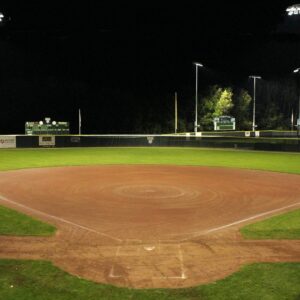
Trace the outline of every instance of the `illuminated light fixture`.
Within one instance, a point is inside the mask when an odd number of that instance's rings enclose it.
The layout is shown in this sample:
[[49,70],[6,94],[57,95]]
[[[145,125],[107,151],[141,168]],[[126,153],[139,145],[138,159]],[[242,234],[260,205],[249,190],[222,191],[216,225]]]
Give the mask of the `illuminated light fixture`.
[[286,9],[287,12],[289,16],[298,15],[300,15],[300,4],[295,4],[291,6]]
[[0,22],[3,22],[4,20],[4,14],[2,13],[0,13]]
[[203,64],[195,62],[194,64],[198,67],[204,67]]
[[299,73],[300,72],[300,68],[298,68],[294,70],[293,73]]
[[253,75],[248,77],[251,79],[262,79],[262,77],[261,76],[257,76]]

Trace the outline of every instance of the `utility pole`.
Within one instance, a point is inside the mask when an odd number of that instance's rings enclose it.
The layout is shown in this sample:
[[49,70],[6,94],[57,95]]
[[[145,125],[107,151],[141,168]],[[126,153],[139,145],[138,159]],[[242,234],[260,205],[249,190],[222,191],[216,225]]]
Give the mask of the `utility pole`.
[[292,108],[291,122],[291,131],[295,130],[294,129],[294,112]]
[[79,135],[81,135],[81,111],[79,108]]

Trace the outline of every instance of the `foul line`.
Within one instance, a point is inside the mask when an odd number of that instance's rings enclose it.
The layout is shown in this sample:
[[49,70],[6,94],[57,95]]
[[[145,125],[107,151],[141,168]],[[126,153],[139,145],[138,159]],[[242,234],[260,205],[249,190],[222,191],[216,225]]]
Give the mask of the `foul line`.
[[228,228],[248,221],[262,217],[268,215],[293,207],[298,206],[300,205],[300,202],[286,206],[266,212],[262,213],[243,219],[229,224],[214,228],[204,231],[200,232],[190,233],[191,237],[182,240],[180,241],[185,241],[198,236],[214,232]]
[[122,242],[122,240],[109,235],[104,233],[99,232],[95,230],[82,225],[80,225],[71,221],[66,220],[62,218],[54,216],[38,210],[31,208],[27,206],[14,201],[7,198],[1,195],[0,196],[0,200],[5,201],[7,202],[26,209],[33,212],[56,220],[85,230],[90,232],[98,234],[119,242]]

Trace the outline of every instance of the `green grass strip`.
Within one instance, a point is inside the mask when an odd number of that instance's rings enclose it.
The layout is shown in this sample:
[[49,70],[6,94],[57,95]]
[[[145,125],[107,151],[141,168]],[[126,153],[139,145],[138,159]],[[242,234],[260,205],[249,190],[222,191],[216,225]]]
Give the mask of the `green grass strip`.
[[300,210],[297,210],[270,218],[263,221],[248,225],[244,227],[240,230],[244,238],[251,239],[300,239]]
[[240,271],[224,279],[211,284],[204,285],[193,288],[179,289],[161,289],[143,290],[120,288],[109,285],[97,284],[68,274],[53,266],[50,262],[40,261],[8,260],[0,260],[0,300],[86,300],[124,300],[128,299],[143,300],[193,300],[200,299],[205,300],[238,299],[249,300],[258,299],[265,300],[269,299],[276,300],[300,299],[300,263],[255,264],[243,267]]
[[20,149],[0,150],[0,171],[16,169],[41,167],[62,166],[106,164],[156,164],[179,165],[204,166],[212,166],[253,169],[274,171],[300,174],[300,153],[259,152],[232,150],[219,150],[195,148],[65,148],[63,149]]
[[15,211],[2,206],[0,206],[0,235],[29,236],[49,236],[54,234],[56,230],[54,226],[41,222],[23,214],[19,213]]

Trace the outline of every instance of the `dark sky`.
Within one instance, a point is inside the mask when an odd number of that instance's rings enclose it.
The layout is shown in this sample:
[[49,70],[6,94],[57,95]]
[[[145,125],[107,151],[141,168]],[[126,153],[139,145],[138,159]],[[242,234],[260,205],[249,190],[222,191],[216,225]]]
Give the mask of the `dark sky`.
[[71,30],[83,28],[89,30],[93,29],[106,30],[114,30],[138,32],[152,31],[153,32],[164,32],[185,31],[192,35],[191,28],[197,33],[219,32],[250,33],[256,31],[267,31],[277,25],[278,21],[284,13],[285,8],[294,2],[288,1],[266,1],[242,1],[240,4],[236,1],[200,1],[182,4],[173,3],[168,5],[162,2],[158,5],[136,4],[127,4],[114,5],[100,4],[106,2],[94,1],[79,1],[78,4],[71,3],[65,4],[67,1],[60,1],[55,4],[55,1],[28,1],[24,2],[11,0],[2,9],[12,17],[12,26],[21,29],[35,29],[39,30],[48,29],[54,30],[69,29]]
[[[94,4],[97,2],[83,1],[79,4],[49,1],[10,1],[3,5],[2,11],[12,19],[1,29],[0,46],[2,99],[9,99],[2,106],[10,113],[1,113],[0,132],[22,132],[25,120],[39,120],[47,115],[76,123],[75,112],[80,106],[89,117],[86,127],[89,132],[133,132],[132,123],[125,118],[137,118],[148,104],[152,102],[158,111],[163,109],[160,105],[162,98],[170,97],[177,90],[185,101],[189,101],[194,92],[194,72],[193,61],[200,61],[207,67],[201,74],[200,86],[204,89],[209,84],[218,83],[242,85],[249,74],[258,73],[268,78],[280,77],[288,73],[295,67],[300,67],[299,36],[293,33],[285,34],[281,33],[287,27],[285,16],[286,7],[295,3],[288,1],[214,1],[199,1],[194,4],[184,2],[147,6]],[[15,121],[13,126],[7,126],[7,120],[13,118]],[[292,28],[299,27],[296,21]],[[115,113],[115,121],[110,120]]]

